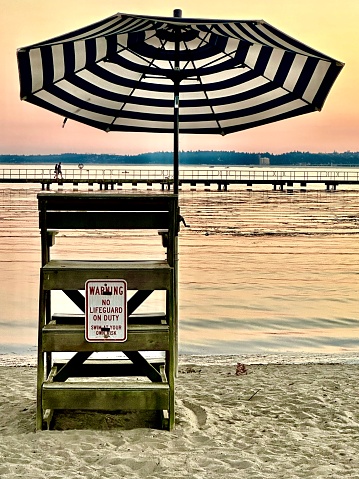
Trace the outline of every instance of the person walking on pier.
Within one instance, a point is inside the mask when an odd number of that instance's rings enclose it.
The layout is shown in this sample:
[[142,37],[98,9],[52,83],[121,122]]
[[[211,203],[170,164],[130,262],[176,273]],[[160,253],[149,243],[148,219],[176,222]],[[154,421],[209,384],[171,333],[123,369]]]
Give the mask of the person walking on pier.
[[61,179],[63,178],[61,166],[61,162],[59,162],[57,166],[57,177],[58,179],[61,174]]
[[54,174],[55,172],[54,178],[57,179],[58,179],[58,165],[56,162],[54,169]]

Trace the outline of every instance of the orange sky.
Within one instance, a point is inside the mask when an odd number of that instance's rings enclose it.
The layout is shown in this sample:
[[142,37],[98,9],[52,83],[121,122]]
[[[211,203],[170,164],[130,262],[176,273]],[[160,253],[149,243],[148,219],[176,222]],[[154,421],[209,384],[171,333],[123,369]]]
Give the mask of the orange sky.
[[276,153],[295,150],[316,152],[347,151],[359,151],[359,0],[251,0],[210,2],[206,0],[182,0],[178,3],[162,0],[63,0],[0,0],[1,11],[0,24],[1,39],[0,46],[2,65],[0,76],[0,109],[2,116],[0,135],[0,154],[42,154],[68,152],[132,154],[149,151],[171,151],[173,147],[172,135],[168,134],[105,133],[81,124],[69,121],[63,130],[62,125],[63,118],[19,99],[19,85],[16,58],[17,48],[53,37],[107,17],[118,12],[171,16],[174,8],[182,8],[184,17],[224,19],[263,19],[308,45],[346,64],[330,93],[322,111],[222,137],[206,135],[180,135],[180,150],[210,149]]

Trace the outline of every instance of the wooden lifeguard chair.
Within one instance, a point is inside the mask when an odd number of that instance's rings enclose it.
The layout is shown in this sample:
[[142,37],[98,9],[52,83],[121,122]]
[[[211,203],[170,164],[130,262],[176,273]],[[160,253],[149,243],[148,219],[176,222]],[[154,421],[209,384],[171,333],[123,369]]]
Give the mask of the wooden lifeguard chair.
[[[49,193],[38,193],[39,223],[41,234],[42,263],[40,273],[37,402],[37,430],[49,428],[55,410],[93,410],[100,411],[153,410],[162,411],[162,427],[171,430],[175,423],[175,382],[178,348],[178,283],[177,276],[179,215],[178,196],[170,193],[126,193],[118,190],[94,193]],[[51,248],[55,243],[55,234],[62,230],[85,230],[89,229],[146,230],[156,230],[161,234],[166,259],[152,260],[120,260],[118,250],[114,261],[53,259],[49,256]],[[106,339],[106,335],[101,336],[101,341],[88,341],[85,336],[85,318],[86,298],[82,293],[88,280],[122,280],[126,282],[128,290],[135,292],[127,302],[127,338],[119,342]],[[51,293],[60,289],[85,313],[74,315],[54,313],[51,306]],[[136,309],[156,290],[165,290],[163,311],[150,314],[135,314]],[[91,353],[100,352],[109,355],[121,351],[126,359],[90,359]],[[161,351],[162,358],[153,361],[145,358],[144,351]],[[54,353],[74,353],[69,360],[57,360]],[[142,376],[142,380],[134,380],[133,376]]]

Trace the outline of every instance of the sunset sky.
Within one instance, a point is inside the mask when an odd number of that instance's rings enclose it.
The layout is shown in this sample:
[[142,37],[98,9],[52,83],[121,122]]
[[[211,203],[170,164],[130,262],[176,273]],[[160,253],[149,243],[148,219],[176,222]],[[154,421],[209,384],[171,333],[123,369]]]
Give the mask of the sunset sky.
[[151,151],[173,151],[172,134],[105,133],[81,124],[69,121],[62,129],[63,118],[55,114],[28,103],[20,101],[16,53],[17,48],[35,43],[67,32],[108,17],[117,12],[151,15],[172,16],[174,8],[182,8],[183,17],[243,20],[265,20],[286,33],[330,56],[346,64],[329,95],[322,111],[222,137],[206,135],[180,135],[180,150],[227,150],[277,153],[295,150],[317,152],[328,152],[359,151],[359,0],[222,0],[216,3],[205,0],[182,0],[178,3],[166,0],[0,0],[1,11],[0,24],[1,39],[0,46],[2,65],[0,76],[0,110],[2,115],[0,133],[0,154],[45,154],[66,152],[132,154]]

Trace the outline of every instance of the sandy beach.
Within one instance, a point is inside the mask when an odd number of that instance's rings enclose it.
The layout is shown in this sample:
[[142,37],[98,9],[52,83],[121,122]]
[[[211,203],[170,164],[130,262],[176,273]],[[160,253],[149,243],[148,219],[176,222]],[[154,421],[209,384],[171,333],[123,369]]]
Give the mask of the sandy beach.
[[176,390],[177,417],[175,429],[172,433],[156,429],[156,418],[132,413],[106,414],[60,415],[53,431],[35,432],[35,390],[36,368],[33,361],[0,359],[0,431],[2,443],[0,451],[0,476],[5,479],[23,477],[55,479],[86,478],[216,478],[220,477],[257,479],[276,478],[359,478],[359,361],[338,362],[329,356],[323,356],[322,362],[286,362],[286,358],[272,360],[268,358],[213,357],[181,357]]

